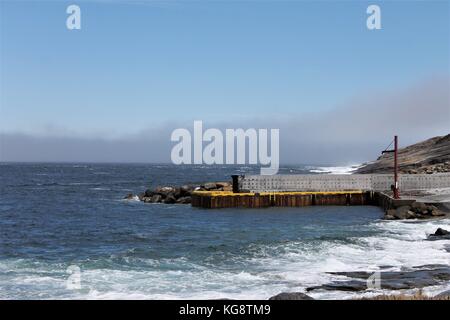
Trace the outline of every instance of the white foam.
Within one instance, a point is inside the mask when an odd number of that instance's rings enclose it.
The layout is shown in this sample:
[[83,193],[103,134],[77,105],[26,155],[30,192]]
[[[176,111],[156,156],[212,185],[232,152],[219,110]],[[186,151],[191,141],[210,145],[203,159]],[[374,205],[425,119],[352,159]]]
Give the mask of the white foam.
[[359,168],[362,166],[359,164],[353,164],[355,165],[341,166],[332,166],[312,167],[307,167],[311,173],[316,173],[339,174],[351,174]]
[[[450,219],[416,223],[393,221],[379,221],[371,223],[371,227],[378,232],[376,236],[354,238],[350,244],[339,241],[320,241],[306,242],[301,240],[269,245],[257,244],[248,247],[246,252],[230,257],[226,266],[208,265],[201,265],[182,257],[175,259],[148,259],[132,257],[125,258],[127,265],[141,265],[140,269],[128,269],[124,265],[117,269],[113,269],[117,263],[111,263],[111,268],[91,269],[82,265],[81,290],[69,290],[65,288],[66,265],[38,263],[21,259],[16,260],[0,261],[0,298],[13,298],[114,299],[216,299],[221,298],[244,299],[265,299],[284,291],[305,291],[307,287],[320,285],[335,280],[345,280],[343,276],[332,275],[327,272],[350,271],[376,271],[383,265],[389,266],[392,271],[428,264],[441,264],[450,265],[450,255],[444,247],[449,241],[426,241],[426,236],[440,227],[448,229],[450,225]],[[357,293],[336,291],[313,291],[307,294],[320,299],[345,299],[382,294],[399,293],[399,291],[376,290]],[[426,294],[433,295],[449,289],[450,281],[438,286],[424,288]],[[414,293],[416,290],[409,290],[404,293]]]

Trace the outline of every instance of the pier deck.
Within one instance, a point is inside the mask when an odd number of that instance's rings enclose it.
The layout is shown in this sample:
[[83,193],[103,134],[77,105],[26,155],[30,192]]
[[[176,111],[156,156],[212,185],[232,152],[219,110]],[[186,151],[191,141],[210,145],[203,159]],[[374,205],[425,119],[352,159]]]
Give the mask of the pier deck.
[[[389,174],[361,174],[359,175],[287,175],[265,176],[243,176],[235,177],[233,188],[234,192],[222,191],[195,191],[192,195],[192,206],[206,208],[229,208],[233,207],[254,208],[277,207],[298,207],[316,205],[377,205],[387,209],[393,206],[410,203],[415,201],[414,197],[408,197],[404,199],[394,200],[387,194],[393,181],[393,176]],[[404,174],[399,176],[400,193],[415,190],[430,190],[434,188],[450,188],[450,173],[440,174]]]

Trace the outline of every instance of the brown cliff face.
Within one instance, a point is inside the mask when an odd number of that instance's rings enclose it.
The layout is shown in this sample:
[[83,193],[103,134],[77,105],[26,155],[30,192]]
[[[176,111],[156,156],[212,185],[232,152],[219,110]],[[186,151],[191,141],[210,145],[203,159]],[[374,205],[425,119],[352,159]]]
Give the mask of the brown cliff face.
[[[398,157],[400,173],[408,173],[412,174],[417,173],[430,173],[450,172],[450,134],[436,137],[403,148],[399,149]],[[393,173],[393,153],[386,153],[378,158],[376,161],[358,169],[355,173]]]

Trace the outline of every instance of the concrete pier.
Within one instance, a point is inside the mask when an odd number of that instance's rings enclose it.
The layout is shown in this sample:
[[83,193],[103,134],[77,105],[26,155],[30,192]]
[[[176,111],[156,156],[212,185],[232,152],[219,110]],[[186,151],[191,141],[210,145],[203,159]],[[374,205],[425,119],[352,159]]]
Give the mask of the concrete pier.
[[[196,191],[192,193],[192,206],[206,208],[228,208],[233,207],[254,208],[277,207],[298,207],[316,205],[376,205],[386,209],[409,204],[417,200],[411,197],[397,200],[391,198],[388,193],[393,182],[393,176],[388,174],[362,174],[358,175],[287,175],[265,176],[233,176],[234,185],[233,192],[219,191]],[[404,174],[399,176],[400,188],[400,193],[413,190],[424,190],[436,188],[450,188],[450,173],[440,174]]]

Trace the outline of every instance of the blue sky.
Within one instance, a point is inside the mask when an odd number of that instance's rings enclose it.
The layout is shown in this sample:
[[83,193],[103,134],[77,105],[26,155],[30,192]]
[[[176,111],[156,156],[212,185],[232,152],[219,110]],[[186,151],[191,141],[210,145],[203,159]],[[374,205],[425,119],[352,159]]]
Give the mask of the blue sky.
[[[450,75],[449,1],[285,1],[135,1],[131,3],[122,1],[1,1],[1,86],[0,133],[10,133],[80,136],[95,138],[120,137],[152,128],[199,119],[210,123],[257,118],[266,122],[273,118],[332,113],[356,97],[372,96],[378,92],[403,90],[431,77]],[[366,27],[366,7],[373,2],[381,6],[382,30],[369,31]],[[81,7],[82,30],[69,31],[66,27],[66,7],[73,2]]]
[[98,2],[78,2],[82,11],[82,30],[70,31],[65,28],[66,8],[71,2],[22,2],[2,1],[1,65],[2,69],[1,127],[3,131],[38,131],[47,126],[61,127],[77,131],[111,131],[130,132],[166,121],[200,118],[205,120],[214,120],[232,116],[269,116],[280,113],[321,112],[358,93],[393,86],[402,87],[431,74],[449,71],[449,19],[448,2],[408,2],[380,3],[382,11],[382,31],[369,31],[365,26],[367,2],[342,1],[334,2],[217,2],[145,2],[130,4],[112,1]]

